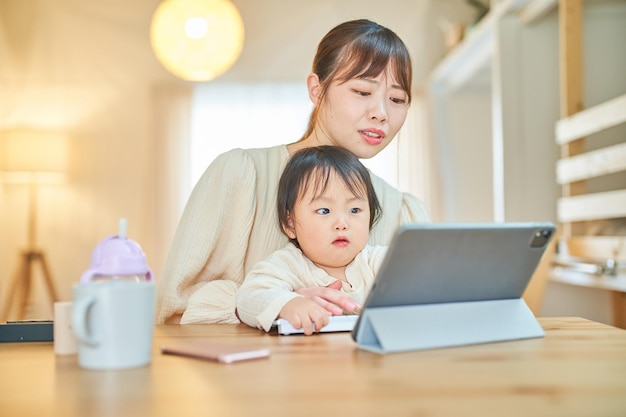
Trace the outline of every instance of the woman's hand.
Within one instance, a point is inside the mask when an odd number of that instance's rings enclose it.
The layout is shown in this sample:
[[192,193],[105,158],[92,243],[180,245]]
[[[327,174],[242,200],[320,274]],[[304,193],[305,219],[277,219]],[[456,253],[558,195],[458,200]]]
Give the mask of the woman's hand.
[[297,329],[303,329],[304,335],[311,335],[314,331],[318,332],[323,327],[328,324],[329,313],[315,302],[309,299],[302,297],[296,297],[287,303],[281,310],[278,317],[288,320],[293,327]]
[[357,312],[361,307],[353,299],[340,291],[342,287],[342,282],[338,280],[326,287],[309,287],[296,290],[296,293],[308,299],[313,301],[332,315],[342,315],[346,312]]

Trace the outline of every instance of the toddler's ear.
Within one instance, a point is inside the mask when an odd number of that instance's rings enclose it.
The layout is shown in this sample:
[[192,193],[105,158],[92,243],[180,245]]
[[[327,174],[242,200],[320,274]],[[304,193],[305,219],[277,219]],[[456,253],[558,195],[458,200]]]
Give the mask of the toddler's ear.
[[283,229],[286,235],[291,239],[296,239],[296,235],[295,230],[293,219],[291,215],[288,215],[287,220],[287,225],[283,224]]

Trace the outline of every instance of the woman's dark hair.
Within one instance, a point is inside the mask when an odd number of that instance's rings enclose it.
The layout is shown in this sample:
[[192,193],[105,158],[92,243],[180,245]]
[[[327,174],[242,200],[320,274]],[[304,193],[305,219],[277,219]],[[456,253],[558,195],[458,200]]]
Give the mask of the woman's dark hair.
[[[369,172],[356,156],[344,148],[325,145],[321,146],[305,148],[295,152],[287,164],[280,178],[277,196],[277,208],[279,225],[282,231],[289,227],[289,220],[299,196],[303,195],[309,187],[313,187],[314,196],[318,196],[326,190],[331,174],[336,174],[356,197],[368,199],[370,211],[370,229],[380,217],[382,210],[371,181]],[[293,243],[298,244],[293,239]]]
[[[361,19],[342,23],[330,30],[319,43],[317,51],[313,61],[312,72],[318,76],[321,86],[320,101],[324,100],[327,91],[332,82],[336,80],[342,83],[354,78],[374,78],[378,76],[390,65],[393,76],[407,95],[409,105],[411,101],[412,65],[408,50],[402,40],[392,30],[369,20]],[[318,112],[318,105],[312,111],[304,138],[308,137],[313,131],[317,120]]]

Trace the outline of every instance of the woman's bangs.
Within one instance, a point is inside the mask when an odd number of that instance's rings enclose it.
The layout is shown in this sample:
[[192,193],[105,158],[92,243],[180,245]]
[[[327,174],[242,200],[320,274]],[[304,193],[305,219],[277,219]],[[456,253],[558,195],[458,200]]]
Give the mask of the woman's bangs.
[[345,54],[338,68],[345,68],[345,70],[337,75],[336,79],[342,82],[355,78],[374,78],[381,74],[385,69],[391,58],[390,56],[382,51],[377,51],[373,48],[362,44],[354,44],[351,48],[347,48],[350,52]]
[[412,71],[410,61],[405,51],[399,50],[392,44],[386,45],[370,45],[366,43],[360,43],[356,42],[352,45],[348,45],[345,49],[347,53],[343,57],[337,68],[347,68],[334,78],[342,83],[354,78],[375,78],[385,71],[389,68],[394,79],[400,86],[410,97],[411,93]]

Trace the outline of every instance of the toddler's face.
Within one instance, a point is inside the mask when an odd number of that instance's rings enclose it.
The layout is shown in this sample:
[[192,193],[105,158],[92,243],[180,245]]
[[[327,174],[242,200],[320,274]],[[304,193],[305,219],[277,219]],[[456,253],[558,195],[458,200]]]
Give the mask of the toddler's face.
[[369,237],[370,208],[364,191],[362,197],[355,196],[339,177],[333,173],[330,177],[326,190],[320,195],[314,195],[315,187],[310,187],[299,198],[295,205],[292,218],[294,227],[286,231],[289,237],[297,240],[303,253],[312,261],[332,276],[340,276],[332,273],[336,269],[342,269],[348,265],[365,246]]

